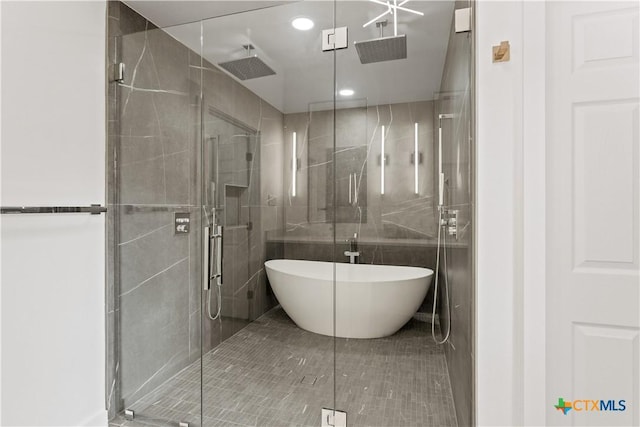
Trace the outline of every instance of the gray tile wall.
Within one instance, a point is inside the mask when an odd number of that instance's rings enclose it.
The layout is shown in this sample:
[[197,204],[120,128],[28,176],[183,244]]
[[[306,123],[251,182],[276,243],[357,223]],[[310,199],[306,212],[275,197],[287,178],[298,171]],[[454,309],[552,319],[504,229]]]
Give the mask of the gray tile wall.
[[[473,312],[474,302],[473,285],[473,205],[474,201],[473,188],[473,147],[470,142],[472,93],[471,68],[471,33],[455,34],[452,29],[450,37],[441,86],[441,94],[436,103],[436,113],[454,113],[454,119],[443,121],[443,151],[444,171],[448,179],[445,204],[459,211],[459,227],[460,233],[457,240],[450,239],[447,243],[447,266],[451,304],[451,335],[446,347],[446,356],[459,425],[464,426],[471,425],[473,418],[473,369],[474,363],[473,340]],[[456,8],[463,8],[471,6],[469,0],[456,2]],[[443,328],[447,327],[448,320],[446,316],[440,316]],[[446,307],[441,299],[439,313],[443,313]]]
[[[201,346],[207,351],[273,306],[274,300],[268,291],[263,265],[266,254],[265,231],[283,229],[282,143],[283,115],[274,108],[120,2],[109,2],[108,63],[123,62],[127,66],[123,84],[109,83],[108,134],[109,271],[107,295],[108,363],[107,397],[110,416],[140,398],[200,356]],[[201,295],[201,247],[200,122],[200,91],[202,86],[206,103],[259,132],[260,137],[251,167],[251,179],[241,208],[252,221],[252,227],[228,229],[225,234],[225,281],[223,289],[223,321],[201,321],[205,301]],[[174,234],[173,212],[190,212],[192,221],[190,235]],[[261,168],[261,161],[271,166]]]
[[[336,151],[342,151],[355,147],[365,147],[367,154],[364,164],[354,165],[358,180],[366,179],[366,197],[359,201],[358,206],[367,212],[358,220],[336,224],[336,239],[342,241],[357,232],[362,239],[401,238],[432,239],[436,234],[434,187],[434,118],[433,101],[417,102],[336,110]],[[285,141],[284,154],[285,162],[290,162],[292,153],[291,144],[292,133],[297,131],[300,168],[297,174],[297,197],[291,197],[291,167],[285,164],[284,179],[288,194],[285,203],[285,226],[287,234],[314,236],[333,235],[331,219],[326,213],[332,209],[327,203],[333,196],[326,193],[332,189],[326,179],[331,176],[332,160],[326,153],[333,148],[333,112],[327,111],[285,115]],[[414,169],[410,159],[414,149],[414,125],[417,121],[419,125],[419,151],[422,155],[422,162],[419,166],[419,194],[414,193]],[[385,170],[385,194],[381,195],[380,139],[382,126],[385,126],[385,149],[388,160]],[[346,187],[336,191],[347,191],[348,181],[342,180],[335,184]]]

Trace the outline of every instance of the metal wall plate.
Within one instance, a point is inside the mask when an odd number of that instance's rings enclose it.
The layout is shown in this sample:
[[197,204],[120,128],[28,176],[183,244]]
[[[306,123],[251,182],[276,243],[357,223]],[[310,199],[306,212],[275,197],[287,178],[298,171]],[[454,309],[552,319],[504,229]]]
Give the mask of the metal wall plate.
[[115,63],[117,64],[113,64],[113,81],[116,82],[120,83],[124,82],[125,74],[125,64],[123,63]]
[[322,51],[328,51],[347,48],[348,46],[348,32],[347,27],[339,27],[341,28],[326,29],[322,31]]
[[321,427],[347,427],[347,413],[344,411],[335,410],[328,408],[322,408],[322,414]]
[[471,8],[455,9],[455,33],[467,32],[471,31]]

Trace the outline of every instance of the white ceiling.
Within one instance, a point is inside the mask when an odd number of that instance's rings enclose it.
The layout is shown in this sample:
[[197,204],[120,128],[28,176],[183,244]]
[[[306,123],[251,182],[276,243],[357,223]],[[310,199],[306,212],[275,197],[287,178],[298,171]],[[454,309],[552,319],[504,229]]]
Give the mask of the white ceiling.
[[[332,1],[275,2],[271,1],[225,1],[193,2],[128,0],[127,4],[159,26],[164,27],[167,32],[214,64],[246,56],[241,45],[251,43],[256,47],[255,54],[276,71],[276,75],[240,82],[284,113],[308,111],[310,103],[331,100],[333,95],[334,53],[321,51],[321,30],[333,27],[334,9]],[[407,59],[362,65],[352,42],[379,37],[379,30],[373,25],[363,28],[363,24],[384,12],[385,7],[368,1],[354,1],[338,0],[335,11],[336,27],[347,26],[349,31],[349,47],[335,52],[336,88],[352,88],[355,92],[352,98],[366,98],[367,105],[373,105],[433,99],[440,86],[454,7],[454,1],[412,0],[404,6],[424,12],[424,17],[401,11],[398,17],[398,34],[407,34]],[[310,31],[298,31],[290,25],[292,19],[300,16],[310,17],[316,24]],[[393,35],[393,20],[388,14],[389,24],[385,29],[385,36]],[[201,23],[192,21],[211,16],[219,16]],[[186,21],[193,23],[179,25]],[[201,48],[201,30],[203,43]]]

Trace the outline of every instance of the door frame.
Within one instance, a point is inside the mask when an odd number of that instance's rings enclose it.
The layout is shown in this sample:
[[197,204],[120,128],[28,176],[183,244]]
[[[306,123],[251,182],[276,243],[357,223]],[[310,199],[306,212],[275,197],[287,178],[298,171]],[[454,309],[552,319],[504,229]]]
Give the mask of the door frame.
[[[475,315],[476,319],[475,350],[475,425],[545,425],[546,399],[546,343],[545,240],[545,131],[545,57],[545,3],[536,1],[505,1],[477,0],[475,13],[476,25],[475,49],[476,145],[476,264]],[[511,47],[511,61],[504,63],[491,63],[492,47],[503,40],[509,40]]]

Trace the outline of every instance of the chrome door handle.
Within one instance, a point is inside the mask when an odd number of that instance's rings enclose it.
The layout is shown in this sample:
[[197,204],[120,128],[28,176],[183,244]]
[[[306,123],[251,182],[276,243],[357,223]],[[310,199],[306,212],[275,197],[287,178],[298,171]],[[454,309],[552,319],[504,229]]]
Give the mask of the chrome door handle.
[[211,275],[211,279],[217,279],[217,285],[220,286],[223,284],[223,226],[215,226],[215,231],[211,238],[215,241],[216,250],[215,256],[216,262],[216,269],[215,274]]
[[203,290],[208,291],[210,288],[210,261],[209,257],[210,247],[210,227],[206,226],[208,227],[204,227],[203,234],[203,282]]
[[349,204],[352,204],[352,180],[353,174],[350,173],[349,176],[349,191],[348,200]]
[[[203,246],[203,290],[210,290],[211,286],[210,281],[216,279],[218,287],[222,285],[223,269],[223,230],[222,226],[214,226],[215,233],[211,234],[211,227],[204,227]],[[210,253],[212,249],[214,250],[213,257],[211,257]],[[215,242],[213,248],[211,246],[211,241]],[[212,258],[215,259],[214,266],[212,265]],[[215,267],[215,271],[211,271],[213,267]]]

